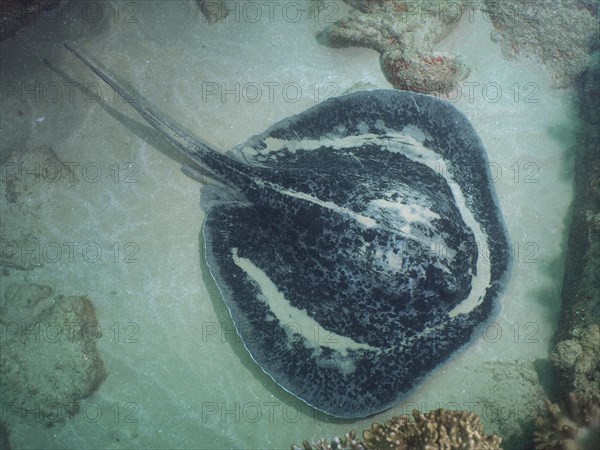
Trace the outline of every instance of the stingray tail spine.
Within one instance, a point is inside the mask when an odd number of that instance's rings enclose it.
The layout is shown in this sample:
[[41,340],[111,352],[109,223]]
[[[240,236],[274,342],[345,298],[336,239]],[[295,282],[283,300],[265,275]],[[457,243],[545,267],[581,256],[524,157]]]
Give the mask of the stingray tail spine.
[[68,50],[104,81],[127,102],[151,125],[163,134],[173,144],[188,157],[218,177],[224,179],[223,175],[239,163],[235,162],[228,157],[218,152],[174,123],[175,122],[151,106],[149,102],[137,92],[132,92],[127,89],[94,58],[65,42],[64,46]]

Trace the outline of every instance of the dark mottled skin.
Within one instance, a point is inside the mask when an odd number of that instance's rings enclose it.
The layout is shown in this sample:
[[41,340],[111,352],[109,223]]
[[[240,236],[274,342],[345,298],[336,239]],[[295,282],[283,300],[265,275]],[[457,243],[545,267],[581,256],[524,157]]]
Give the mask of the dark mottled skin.
[[[282,387],[318,409],[339,417],[363,417],[393,406],[417,386],[420,381],[467,343],[476,328],[495,314],[499,296],[509,277],[509,243],[490,179],[484,146],[466,118],[450,104],[429,96],[399,91],[364,91],[328,100],[300,114],[284,120],[223,156],[154,110],[145,99],[121,93],[143,117],[190,157],[224,181],[226,186],[204,188],[202,202],[207,211],[204,235],[206,260],[241,336],[253,359]],[[445,178],[428,167],[370,142],[340,149],[325,145],[317,149],[288,151],[285,144],[277,152],[267,152],[264,142],[268,137],[291,141],[317,140],[327,135],[335,141],[337,129],[340,138],[368,133],[383,136],[380,124],[398,132],[408,125],[418,126],[428,136],[423,146],[437,153],[462,191],[470,211],[487,236],[492,278],[481,304],[468,313],[449,318],[448,312],[468,296],[479,253],[471,229],[466,226]],[[425,240],[440,237],[457,252],[445,262],[422,241],[408,238],[387,212],[368,210],[370,202],[383,198],[392,202],[400,197],[424,204],[439,216],[428,226],[412,225]],[[233,250],[264,272],[291,305],[305,312],[321,326],[319,341],[305,342],[306,337],[314,336],[314,330],[303,330],[304,336],[290,332],[294,325],[274,316],[255,281],[234,262]],[[328,346],[328,331],[373,348],[350,350],[343,356]],[[114,88],[119,84],[89,57],[67,47]],[[381,265],[380,253],[393,252],[402,262],[400,271]],[[364,226],[353,214],[373,218],[377,226]],[[318,203],[286,194],[290,191],[312,195]],[[338,361],[346,359],[350,366],[341,367]],[[424,329],[436,327],[436,331],[420,334]],[[320,202],[335,204],[336,208],[325,207]],[[446,264],[447,273],[438,264]]]

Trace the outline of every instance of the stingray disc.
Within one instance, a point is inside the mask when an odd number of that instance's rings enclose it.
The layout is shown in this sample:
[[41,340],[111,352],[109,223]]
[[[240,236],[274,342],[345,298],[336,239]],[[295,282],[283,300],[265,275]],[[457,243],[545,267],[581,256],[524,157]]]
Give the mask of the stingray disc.
[[229,153],[232,157],[250,169],[251,182],[233,196],[225,196],[211,188],[205,189],[202,203],[208,212],[204,231],[205,257],[241,338],[253,358],[281,387],[318,409],[339,417],[364,417],[392,406],[408,394],[419,382],[470,340],[476,327],[491,318],[509,273],[509,243],[491,181],[484,146],[468,120],[453,105],[430,96],[400,91],[365,91],[328,100],[298,115],[283,120]]
[[419,382],[470,341],[475,330],[493,317],[510,272],[509,242],[491,180],[484,146],[466,117],[450,104],[431,96],[401,91],[365,91],[327,100],[301,114],[285,119],[224,155],[184,130],[140,96],[120,88],[121,84],[92,58],[65,43],[66,47],[107,83],[183,153],[223,181],[223,187],[205,186],[200,200],[207,213],[203,230],[206,261],[246,348],[257,363],[281,387],[318,409],[338,417],[363,417],[393,406],[415,388]]

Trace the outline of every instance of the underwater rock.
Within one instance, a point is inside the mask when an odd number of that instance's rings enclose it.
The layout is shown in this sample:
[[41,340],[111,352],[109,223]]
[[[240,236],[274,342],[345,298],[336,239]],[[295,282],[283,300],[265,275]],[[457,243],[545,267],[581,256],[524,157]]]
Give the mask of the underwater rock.
[[[572,207],[573,213],[565,262],[565,276],[561,295],[562,303],[556,338],[557,344],[550,358],[558,374],[559,392],[568,394],[562,406],[546,401],[548,414],[538,418],[534,439],[537,450],[574,450],[600,448],[600,325],[600,239],[600,168],[599,117],[597,105],[597,97],[600,90],[600,62],[597,51],[590,59],[590,64],[576,85],[580,101],[582,125],[574,153],[575,193]],[[595,16],[598,9],[590,9]],[[577,2],[581,6],[589,2]]]
[[[303,444],[304,450],[323,450],[327,449],[342,450],[433,450],[437,449],[452,450],[501,450],[501,438],[495,435],[486,436],[478,414],[462,411],[450,411],[441,408],[425,413],[413,409],[413,421],[409,415],[394,417],[383,425],[374,422],[371,428],[363,433],[364,443],[356,439],[354,430],[346,435],[345,439],[335,438],[330,442],[323,439],[312,443],[304,440]],[[291,450],[300,450],[297,446],[292,445]]]
[[561,385],[563,388],[570,388],[579,398],[600,400],[600,325],[591,325],[580,334],[580,336],[558,342],[555,352],[549,357],[558,371]]
[[582,77],[580,92],[581,114],[583,119],[595,132],[600,128],[600,109],[597,104],[600,94],[600,51],[596,51],[591,57],[588,68]]
[[204,0],[196,0],[197,3],[200,10],[208,23],[213,23],[224,20],[228,16],[229,12],[225,1],[219,0],[212,0],[208,1]]
[[107,377],[107,371],[95,344],[101,336],[92,302],[87,297],[68,297],[53,294],[52,287],[36,284],[10,284],[0,302],[3,346],[0,356],[0,395],[3,406],[3,417],[10,426],[10,420],[40,422],[50,425],[71,419],[80,410],[80,401],[92,395]]
[[3,422],[0,422],[0,449],[5,450],[11,450],[9,435],[10,434],[6,426]]
[[445,53],[439,53],[437,52],[427,56],[419,56],[410,61],[401,56],[395,57],[388,57],[384,59],[385,64],[393,85],[400,89],[429,93],[446,93],[451,91],[457,83],[468,75],[469,71],[465,65],[464,61],[459,57]]
[[538,418],[537,423],[537,430],[534,436],[535,450],[595,450],[600,448],[600,403],[596,400],[583,400],[572,392],[567,398],[566,403],[561,406],[546,400],[547,414]]
[[50,297],[53,293],[53,289],[49,286],[32,283],[28,284],[12,284],[6,289],[3,300],[0,300],[0,320],[2,324],[11,322],[20,323],[23,318],[23,308],[33,312],[42,301]]
[[568,85],[581,75],[588,64],[592,50],[599,45],[598,20],[598,2],[594,0],[564,1],[529,0],[513,0],[507,1],[483,0],[483,9],[496,30],[492,35],[492,39],[501,44],[504,55],[509,59],[513,59],[520,55],[526,56],[544,64],[552,70],[556,85],[560,87]]
[[333,47],[359,46],[375,49],[381,54],[381,61],[393,86],[400,89],[426,93],[448,93],[462,80],[468,76],[470,70],[460,56],[442,52],[433,52],[433,46],[455,28],[466,6],[461,2],[416,2],[380,1],[361,2],[346,0],[348,4],[355,7],[348,16],[327,27],[318,38]]
[[52,148],[44,146],[39,148],[13,151],[1,164],[0,187],[0,207],[2,211],[2,219],[0,223],[0,267],[4,268],[5,274],[8,269],[31,270],[44,265],[44,260],[39,239],[50,236],[42,211],[46,208],[64,208],[65,201],[63,201],[64,188],[80,182],[74,169],[75,165],[62,162]]
[[[558,373],[558,378],[561,385],[561,392],[574,392],[583,398],[600,400],[600,296],[600,215],[600,151],[597,97],[592,93],[600,91],[600,67],[596,56],[578,87],[581,104],[581,115],[583,126],[574,152],[575,162],[575,190],[572,208],[573,214],[569,235],[568,248],[565,263],[565,276],[561,295],[562,303],[559,323],[556,336],[557,346],[551,358]],[[594,109],[597,114],[589,114]]]

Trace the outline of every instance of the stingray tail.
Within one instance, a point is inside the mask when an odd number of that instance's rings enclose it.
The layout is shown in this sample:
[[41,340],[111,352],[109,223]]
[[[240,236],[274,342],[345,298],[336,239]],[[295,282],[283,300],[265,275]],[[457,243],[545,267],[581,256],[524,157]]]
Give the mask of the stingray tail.
[[165,115],[153,108],[147,100],[138,93],[125,89],[123,84],[118,82],[116,78],[107,71],[98,61],[65,42],[64,46],[104,81],[127,102],[136,109],[147,122],[160,132],[173,144],[188,157],[205,168],[215,176],[222,179],[231,179],[231,169],[235,170],[235,166],[240,165],[228,157],[218,152],[199,139],[186,132]]

